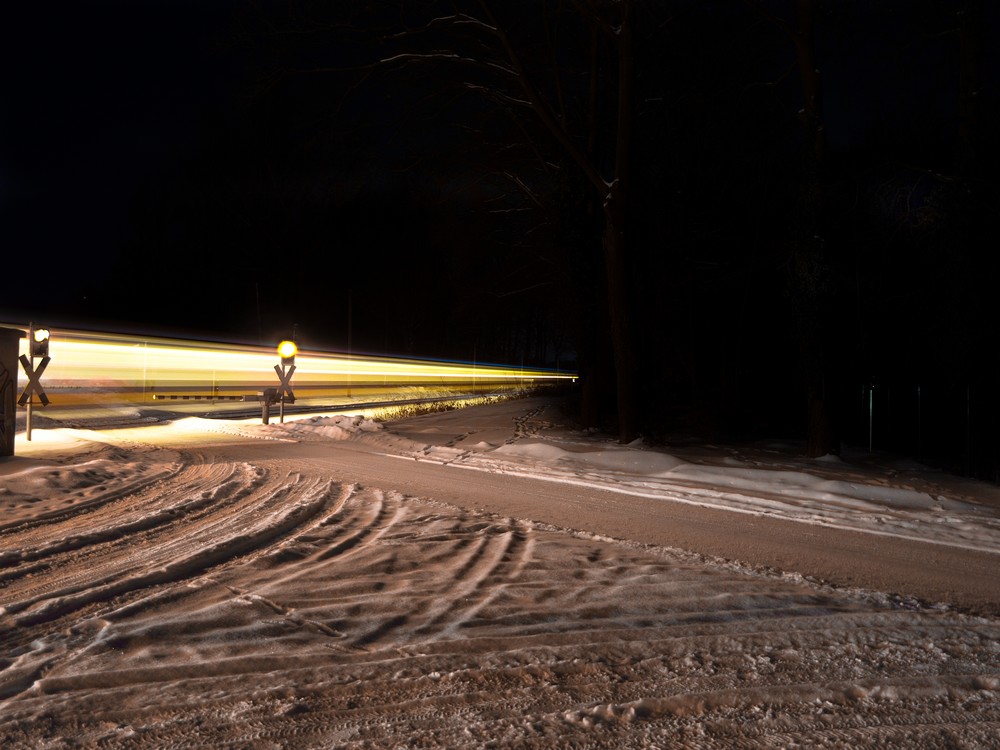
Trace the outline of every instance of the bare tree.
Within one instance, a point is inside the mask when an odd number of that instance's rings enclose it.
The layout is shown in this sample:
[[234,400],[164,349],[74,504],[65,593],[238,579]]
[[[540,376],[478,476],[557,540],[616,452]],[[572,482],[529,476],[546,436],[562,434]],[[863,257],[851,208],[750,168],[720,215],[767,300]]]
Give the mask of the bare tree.
[[[519,23],[526,12],[535,14],[544,32],[513,30],[515,19],[504,17],[486,0],[479,0],[478,4],[454,6],[391,39],[406,45],[380,61],[380,65],[446,64],[476,73],[462,80],[465,87],[491,100],[521,123],[518,129],[544,164],[550,161],[544,154],[552,143],[581,172],[601,213],[610,329],[614,354],[619,440],[627,443],[637,436],[634,354],[628,276],[628,220],[634,92],[633,50],[635,19],[634,0],[581,0],[527,8],[519,6]],[[568,64],[557,37],[560,20],[580,39],[580,29],[587,29],[587,67],[581,72],[590,78],[586,90],[577,83],[581,66]],[[532,139],[526,120],[538,124],[549,137],[547,144]],[[449,46],[413,49],[417,38],[440,40]],[[572,107],[568,102],[571,90],[586,102],[583,107]],[[537,202],[537,197],[523,181],[520,186]],[[602,132],[607,121],[612,132]]]
[[774,14],[758,0],[743,1],[784,33],[793,45],[800,82],[802,108],[799,113],[804,133],[803,166],[797,204],[793,213],[788,258],[788,285],[799,348],[799,358],[805,389],[807,424],[807,454],[814,457],[839,452],[839,438],[836,430],[834,384],[829,372],[830,364],[825,346],[822,323],[829,294],[825,243],[822,233],[825,191],[826,145],[820,65],[816,55],[815,26],[818,9],[817,0],[796,0],[796,15],[792,21]]

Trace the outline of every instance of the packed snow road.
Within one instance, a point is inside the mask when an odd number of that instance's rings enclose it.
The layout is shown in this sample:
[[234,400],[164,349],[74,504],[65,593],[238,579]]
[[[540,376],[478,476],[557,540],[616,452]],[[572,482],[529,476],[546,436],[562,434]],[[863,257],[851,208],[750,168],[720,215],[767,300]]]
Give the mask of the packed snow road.
[[67,430],[40,432],[0,474],[0,747],[817,747],[995,747],[1000,731],[1000,636],[996,497],[990,488],[921,473],[803,462],[787,455],[689,450],[684,461],[645,448],[620,449],[564,428],[554,405],[526,400],[379,425],[356,417],[319,418],[278,425],[193,420],[102,434]]

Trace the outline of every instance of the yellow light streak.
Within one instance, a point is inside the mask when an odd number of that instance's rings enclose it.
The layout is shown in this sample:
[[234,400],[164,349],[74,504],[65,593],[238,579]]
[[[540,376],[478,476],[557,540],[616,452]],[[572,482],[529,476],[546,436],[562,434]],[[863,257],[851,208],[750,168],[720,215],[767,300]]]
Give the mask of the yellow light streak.
[[[50,388],[123,388],[142,392],[144,398],[176,388],[203,388],[206,393],[224,391],[248,393],[276,384],[273,370],[277,359],[274,348],[59,330],[52,330],[50,342],[51,361],[45,374],[45,385]],[[576,373],[528,368],[382,357],[365,357],[321,352],[297,353],[295,380],[297,388],[320,388],[348,383],[357,386],[367,383],[413,385],[467,381],[479,383],[534,384],[575,379]],[[21,339],[22,350],[27,351],[27,340]]]

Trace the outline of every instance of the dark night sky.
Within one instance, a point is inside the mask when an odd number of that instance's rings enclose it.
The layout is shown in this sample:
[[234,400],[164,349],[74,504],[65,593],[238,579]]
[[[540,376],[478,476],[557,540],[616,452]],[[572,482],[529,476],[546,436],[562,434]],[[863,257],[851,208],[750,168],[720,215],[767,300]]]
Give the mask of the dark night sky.
[[[354,299],[354,333],[370,337],[370,349],[382,348],[389,322],[373,299],[440,279],[442,258],[426,259],[434,240],[427,209],[407,206],[407,197],[434,187],[458,208],[433,210],[464,216],[466,203],[477,200],[475,181],[439,161],[425,174],[427,155],[451,145],[453,125],[428,122],[411,107],[434,83],[349,72],[331,75],[291,74],[283,67],[348,66],[372,60],[374,32],[335,33],[318,43],[298,36],[291,53],[274,28],[289,21],[283,14],[253,4],[226,0],[87,0],[17,7],[4,26],[4,93],[0,163],[4,254],[36,269],[6,292],[0,306],[9,318],[46,316],[58,324],[190,332],[248,340],[288,335],[290,325],[311,331],[314,344],[345,346],[348,289]],[[317,308],[338,307],[332,323]],[[332,217],[321,227],[313,214],[325,211]],[[332,298],[315,302],[317,288]]]
[[[252,104],[273,51],[240,43],[250,5],[232,0],[82,0],[58,3],[25,3],[7,12],[3,43],[4,97],[0,175],[3,204],[3,254],[44,270],[6,295],[5,308],[57,308],[84,315],[94,295],[114,295],[103,287],[111,269],[125,261],[144,271],[148,266],[122,254],[144,251],[126,246],[134,226],[137,195],[168,182],[177,164],[206,159],[214,140],[227,138],[227,129],[241,130],[240,120]],[[838,25],[834,16],[821,42],[830,149],[847,151],[860,145],[875,148],[903,133],[917,103],[940,121],[928,126],[946,128],[956,106],[956,92],[943,68],[946,42],[918,56],[900,57],[926,30],[919,27],[927,20],[906,14],[898,1],[893,12],[873,13],[878,32],[865,35]],[[334,167],[328,177],[332,191],[394,189],[393,165],[418,156],[422,144],[402,135],[411,128],[427,139],[435,128],[406,121],[402,92],[391,89],[384,76],[354,92],[345,121],[331,129],[334,138],[357,138],[352,125],[370,134],[359,146],[369,158],[350,165],[350,175]],[[782,40],[760,31],[760,41],[784,65]],[[293,83],[282,96],[317,96],[315,81],[298,88]],[[734,57],[716,57],[717,65],[745,66],[738,49]],[[341,95],[344,82],[333,77],[327,81],[331,100]],[[194,271],[182,274],[199,290],[207,287]],[[856,15],[842,23],[874,22]],[[305,117],[326,115],[321,110],[303,110]],[[262,258],[241,256],[239,262],[262,262]],[[351,270],[355,274],[367,272],[362,263]],[[828,3],[834,9],[859,3]],[[786,10],[781,2],[769,4],[777,10]],[[251,147],[241,157],[254,159]]]
[[234,76],[217,41],[233,3],[165,0],[158,2],[85,2],[27,3],[5,11],[3,53],[2,178],[5,253],[22,259],[21,267],[36,273],[21,274],[13,298],[14,307],[65,308],[70,315],[87,310],[85,299],[99,289],[121,257],[129,228],[130,202],[141,185],[157,179],[196,142],[201,130],[215,113],[226,106]]
[[[0,244],[7,269],[0,318],[192,335],[266,343],[297,330],[305,345],[344,348],[350,331],[355,349],[427,356],[531,356],[531,341],[562,338],[564,354],[602,336],[601,325],[585,316],[604,292],[599,245],[579,177],[530,118],[520,124],[460,85],[469,71],[421,66],[368,70],[350,68],[401,49],[378,39],[417,17],[421,3],[244,2],[236,0],[80,0],[15,5],[0,28],[3,104],[0,113]],[[636,319],[642,321],[643,367],[693,401],[741,399],[794,369],[795,310],[789,301],[787,248],[802,172],[801,90],[790,40],[741,1],[638,3],[647,15],[639,33],[631,260]],[[893,376],[977,369],[994,324],[989,303],[997,260],[984,261],[975,233],[996,216],[996,146],[983,137],[974,180],[958,181],[958,11],[974,0],[824,0],[816,30],[830,168],[821,231],[828,260],[824,319],[845,383],[877,370]],[[994,132],[997,119],[998,5],[986,0],[980,118],[983,133]],[[523,44],[538,43],[537,2],[495,3]],[[511,175],[539,192],[545,212],[512,187]],[[764,7],[793,19],[795,1],[765,0]],[[566,78],[567,101],[587,90]],[[526,132],[538,150],[513,145]],[[569,52],[560,66],[581,65]]]

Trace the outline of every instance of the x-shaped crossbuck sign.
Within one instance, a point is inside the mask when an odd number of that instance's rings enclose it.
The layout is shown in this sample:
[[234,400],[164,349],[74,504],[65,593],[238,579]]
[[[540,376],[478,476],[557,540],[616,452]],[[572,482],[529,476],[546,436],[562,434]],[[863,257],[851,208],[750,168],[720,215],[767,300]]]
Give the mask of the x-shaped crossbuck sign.
[[42,374],[50,361],[50,357],[46,356],[41,359],[37,371],[33,368],[31,360],[27,356],[22,354],[19,358],[28,380],[27,384],[18,401],[19,406],[23,406],[28,403],[33,393],[37,394],[42,405],[48,405],[49,400],[42,387],[39,381]]
[[294,402],[295,398],[294,394],[290,385],[290,379],[296,368],[294,364],[291,364],[287,371],[283,371],[279,365],[275,365],[274,368],[279,378],[280,383],[277,392],[277,398],[281,400],[286,393],[290,402]]

